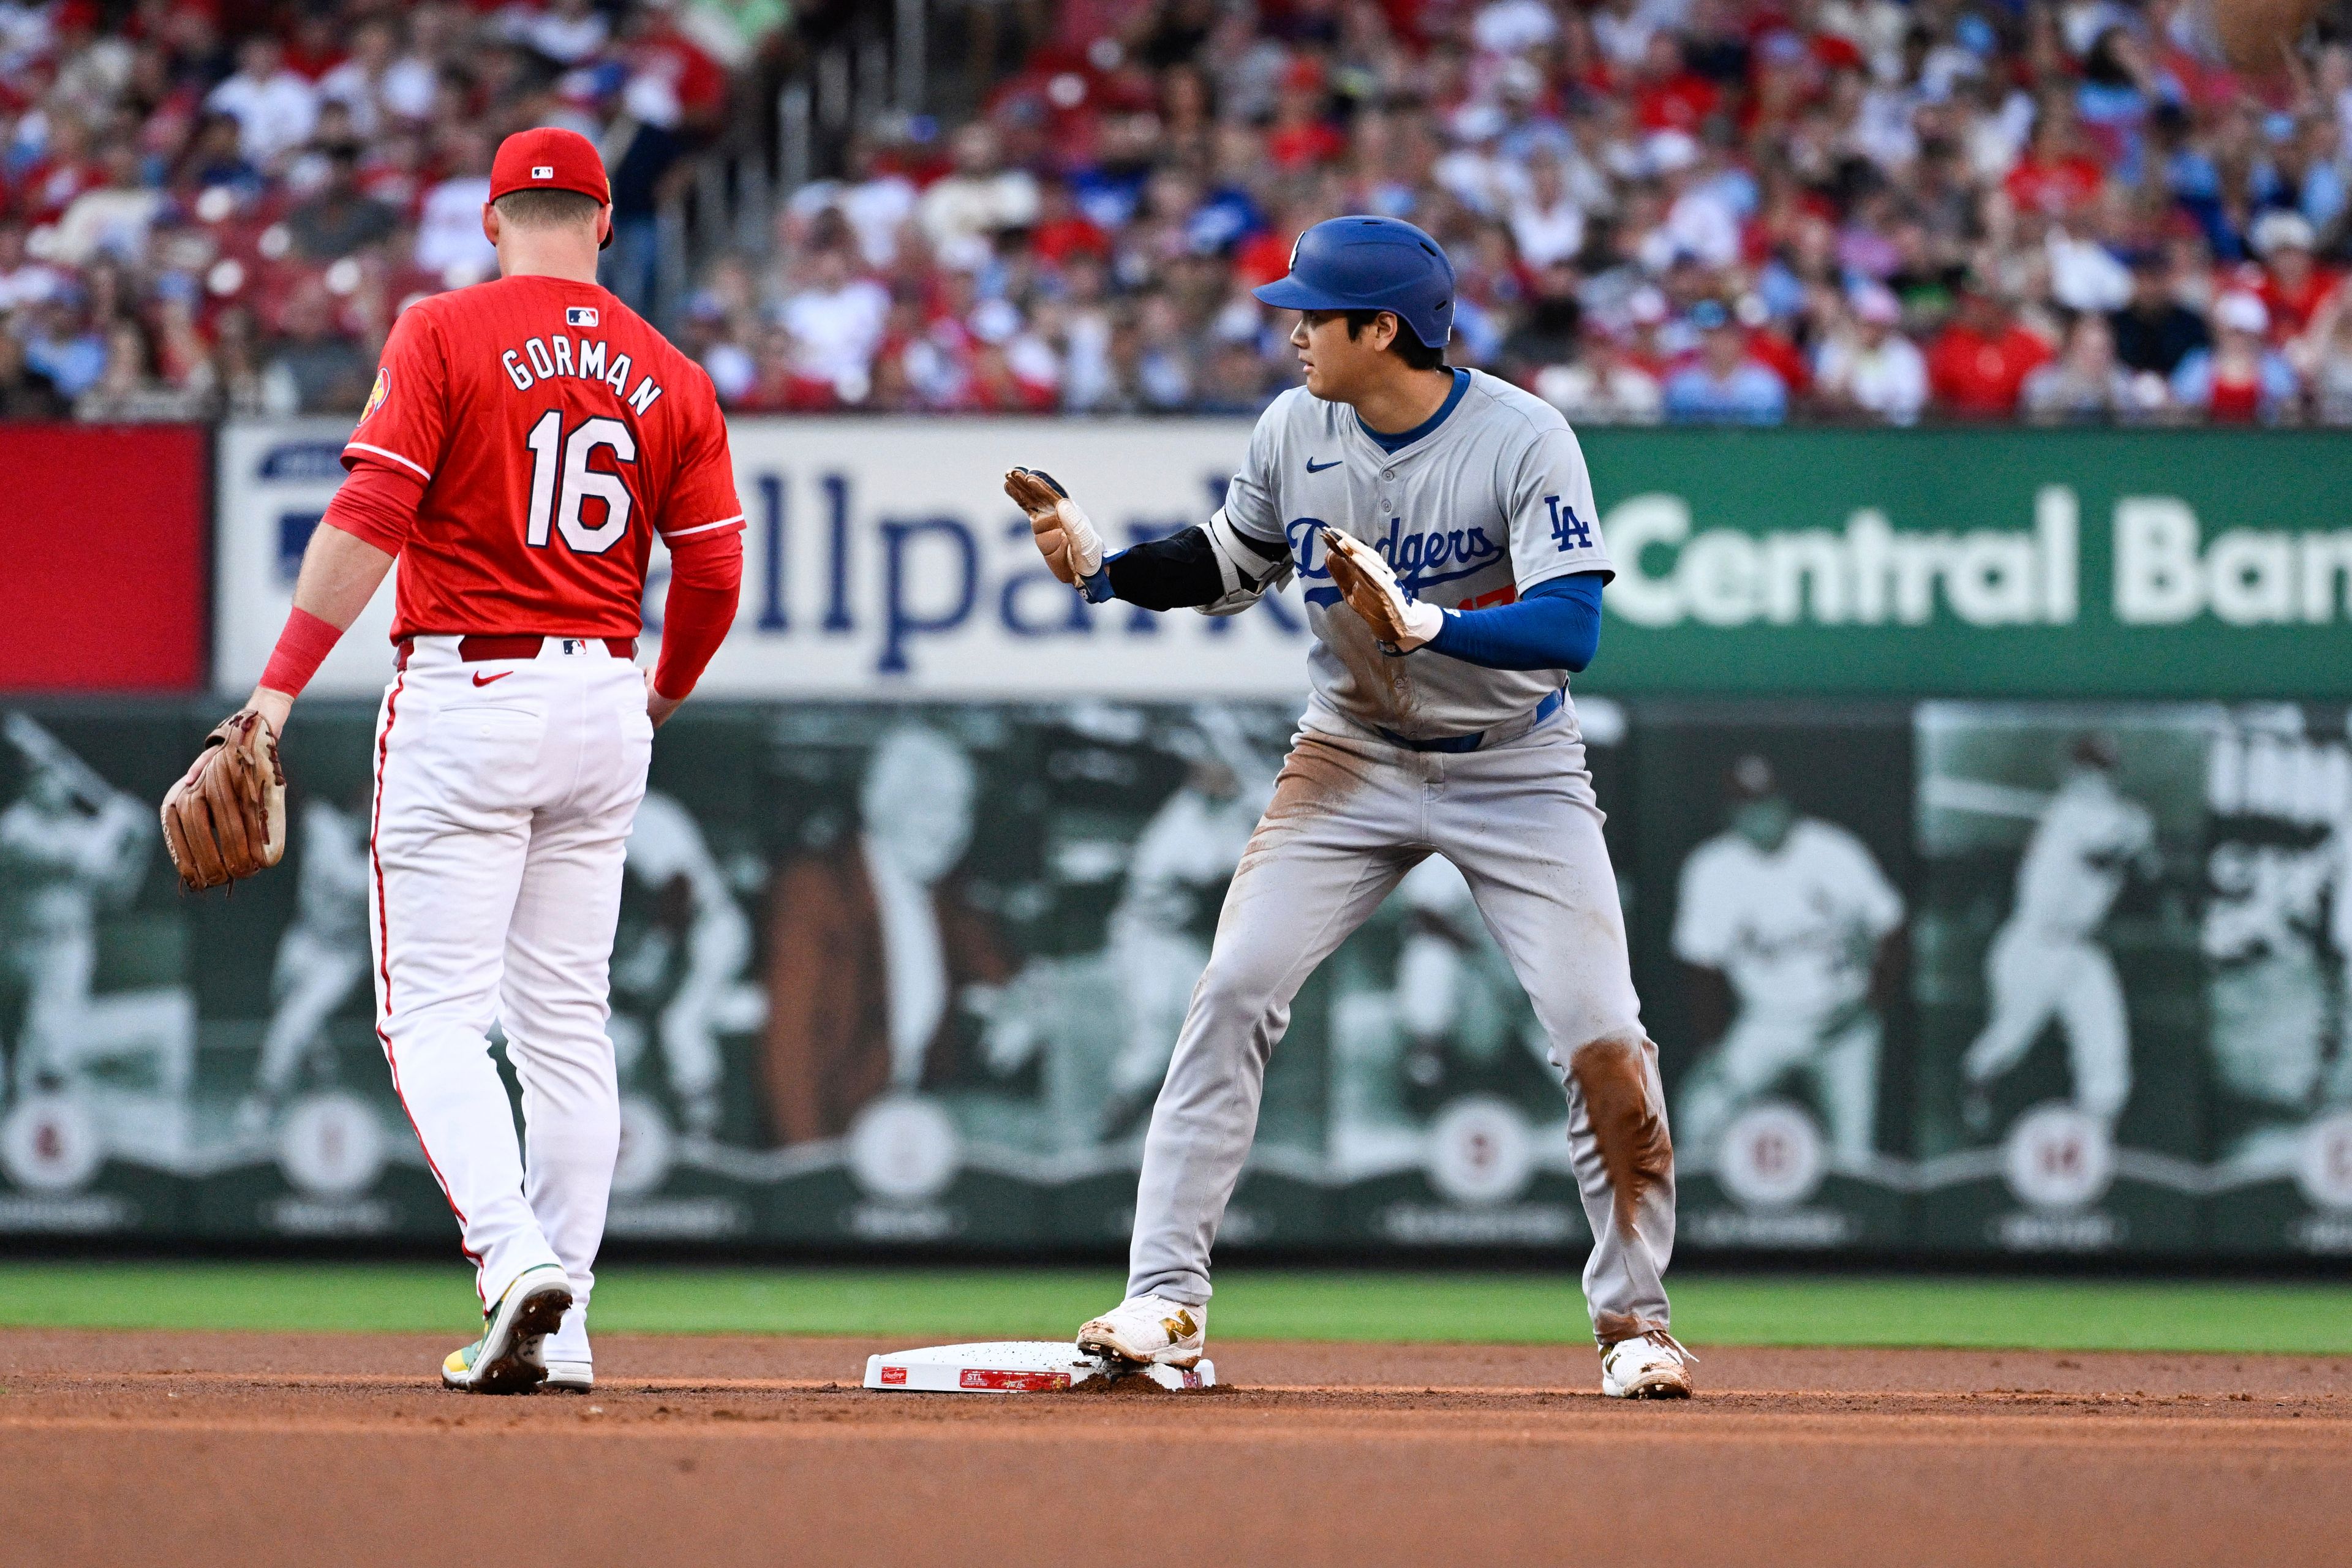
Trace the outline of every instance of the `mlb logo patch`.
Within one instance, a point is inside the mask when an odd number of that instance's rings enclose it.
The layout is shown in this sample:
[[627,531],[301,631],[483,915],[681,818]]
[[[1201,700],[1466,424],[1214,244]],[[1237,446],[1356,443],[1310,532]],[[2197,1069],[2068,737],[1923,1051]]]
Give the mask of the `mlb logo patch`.
[[592,307],[572,306],[566,309],[566,321],[570,328],[593,328],[598,325],[599,319],[598,309]]
[[543,165],[539,165],[531,167],[530,174],[531,178],[540,180],[551,179],[555,174],[552,166]]

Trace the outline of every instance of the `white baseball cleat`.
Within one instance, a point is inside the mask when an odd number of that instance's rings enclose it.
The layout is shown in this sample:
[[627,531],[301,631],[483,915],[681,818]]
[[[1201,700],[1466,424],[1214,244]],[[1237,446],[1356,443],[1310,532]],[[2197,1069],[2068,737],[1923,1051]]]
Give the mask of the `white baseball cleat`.
[[1109,1355],[1138,1363],[1159,1363],[1181,1369],[1194,1367],[1203,1355],[1206,1306],[1186,1305],[1152,1294],[1124,1300],[1118,1308],[1084,1324],[1076,1342],[1080,1353]]
[[1602,1392],[1607,1397],[1641,1399],[1690,1398],[1694,1390],[1687,1364],[1697,1360],[1664,1329],[1654,1329],[1608,1346],[1601,1352]]
[[549,1356],[546,1363],[547,1375],[540,1386],[543,1392],[587,1394],[593,1390],[593,1361],[586,1359],[562,1359]]
[[593,1385],[593,1354],[585,1328],[586,1307],[576,1302],[565,1314],[561,1326],[545,1339],[541,1354],[548,1373],[541,1388],[546,1392],[590,1393]]
[[531,1393],[549,1374],[542,1354],[545,1337],[557,1329],[572,1300],[570,1279],[561,1267],[550,1264],[532,1267],[520,1273],[487,1313],[482,1338],[448,1354],[441,1367],[444,1386],[459,1391],[490,1394]]

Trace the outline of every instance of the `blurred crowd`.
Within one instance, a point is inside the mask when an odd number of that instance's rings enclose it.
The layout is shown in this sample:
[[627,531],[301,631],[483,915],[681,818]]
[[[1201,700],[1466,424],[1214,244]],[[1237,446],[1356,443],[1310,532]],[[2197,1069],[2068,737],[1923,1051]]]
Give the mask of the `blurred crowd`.
[[[1402,216],[1440,237],[1460,273],[1453,363],[1488,368],[1589,422],[1979,419],[2352,423],[2352,307],[2337,286],[2352,245],[2352,46],[2326,39],[2294,70],[2251,81],[2223,69],[2186,0],[933,0],[940,37],[969,43],[969,116],[898,115],[859,128],[839,174],[787,195],[764,249],[707,258],[669,327],[739,410],[1252,412],[1296,377],[1282,317],[1250,300],[1309,223],[1345,211]],[[620,231],[609,279],[634,303],[651,289],[659,185],[791,24],[786,0],[278,0],[0,1],[0,416],[163,417],[357,407],[389,319],[406,300],[490,272],[476,215],[497,137],[528,123],[569,123],[599,141],[614,173]]]
[[532,0],[485,5],[431,0],[0,0],[0,418],[163,419],[359,410],[391,319],[411,300],[495,275],[479,219],[492,152],[504,133],[536,124],[568,125],[598,142],[615,181],[616,234],[607,280],[640,300],[652,286],[658,188],[667,174],[722,121],[731,81],[768,50],[790,16],[784,0]]
[[2247,82],[2221,68],[2182,0],[2022,5],[1967,0],[1095,0],[1057,6],[1038,42],[961,125],[878,125],[853,149],[848,173],[796,193],[767,253],[718,261],[680,325],[738,408],[1248,412],[1295,379],[1282,318],[1250,300],[1310,222],[1349,211],[1400,216],[1442,238],[1461,279],[1453,361],[1510,377],[1584,421],[2352,421],[2352,320],[2336,289],[2346,241],[2352,52],[2330,43],[2294,78]]

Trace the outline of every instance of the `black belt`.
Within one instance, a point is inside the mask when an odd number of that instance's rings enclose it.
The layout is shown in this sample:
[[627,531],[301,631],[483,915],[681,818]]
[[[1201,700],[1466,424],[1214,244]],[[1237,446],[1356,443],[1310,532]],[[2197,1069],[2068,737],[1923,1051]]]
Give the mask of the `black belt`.
[[[1492,734],[1504,726],[1463,735],[1422,739],[1408,737],[1390,730],[1375,726],[1375,730],[1384,740],[1402,748],[1421,752],[1467,753],[1479,750]],[[1556,691],[1545,697],[1533,711],[1532,719],[1524,733],[1539,725],[1559,710],[1563,703],[1562,693]]]

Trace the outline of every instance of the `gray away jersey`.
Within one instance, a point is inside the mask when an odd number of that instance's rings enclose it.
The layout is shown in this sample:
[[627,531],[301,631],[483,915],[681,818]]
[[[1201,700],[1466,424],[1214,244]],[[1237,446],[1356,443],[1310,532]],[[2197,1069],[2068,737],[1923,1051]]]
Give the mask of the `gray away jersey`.
[[1367,435],[1352,407],[1311,397],[1302,386],[1284,393],[1263,414],[1224,501],[1226,518],[1243,535],[1288,550],[1299,575],[1316,642],[1307,658],[1314,698],[1306,722],[1316,729],[1318,709],[1419,740],[1480,731],[1526,714],[1567,681],[1566,670],[1490,670],[1424,647],[1402,657],[1384,655],[1365,622],[1339,601],[1316,530],[1326,523],[1368,542],[1388,561],[1411,597],[1464,611],[1505,604],[1542,582],[1570,574],[1612,571],[1597,523],[1590,479],[1579,444],[1562,416],[1547,402],[1475,369],[1460,399],[1435,431],[1391,455]]

